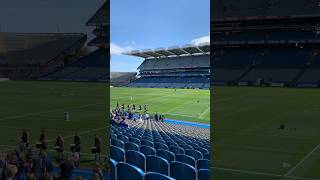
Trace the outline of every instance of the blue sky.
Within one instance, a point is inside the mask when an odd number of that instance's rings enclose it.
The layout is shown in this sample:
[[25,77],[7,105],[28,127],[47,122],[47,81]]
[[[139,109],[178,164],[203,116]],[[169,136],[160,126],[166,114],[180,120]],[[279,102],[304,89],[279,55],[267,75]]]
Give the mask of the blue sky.
[[131,50],[168,47],[176,45],[195,44],[209,41],[210,27],[210,0],[111,0],[111,14],[110,18],[111,38],[111,71],[120,71],[124,72],[131,71],[136,71],[137,67],[142,63],[143,59],[124,55],[121,55],[121,53]]

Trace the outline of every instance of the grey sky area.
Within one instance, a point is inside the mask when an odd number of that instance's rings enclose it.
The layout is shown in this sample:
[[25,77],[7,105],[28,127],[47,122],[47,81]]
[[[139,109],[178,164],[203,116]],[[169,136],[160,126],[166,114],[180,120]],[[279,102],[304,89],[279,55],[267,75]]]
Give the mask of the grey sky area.
[[93,28],[91,27],[86,27],[85,24],[89,19],[101,6],[105,0],[0,0],[0,27],[2,32],[25,32],[29,33],[40,32],[64,32],[68,33],[73,32],[79,32],[86,33],[92,38],[91,32]]

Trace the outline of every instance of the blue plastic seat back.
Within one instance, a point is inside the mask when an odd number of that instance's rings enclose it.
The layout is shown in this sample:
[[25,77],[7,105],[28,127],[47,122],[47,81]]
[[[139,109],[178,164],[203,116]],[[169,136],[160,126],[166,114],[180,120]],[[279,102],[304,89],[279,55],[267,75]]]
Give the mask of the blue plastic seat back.
[[156,152],[154,148],[148,146],[142,145],[140,148],[140,152],[144,154],[145,156],[152,155],[156,155]]
[[124,142],[122,140],[116,139],[111,139],[111,145],[124,149]]
[[127,136],[120,134],[122,135],[118,135],[117,138],[118,139],[122,140],[124,143],[127,142],[129,142],[129,138]]
[[185,144],[181,145],[178,146],[184,149],[184,150],[193,149],[193,147],[189,145]]
[[112,180],[116,180],[116,171],[115,171],[117,163],[114,159],[110,158],[110,169],[111,167],[110,175],[110,179]]
[[168,146],[166,144],[160,143],[158,143],[158,142],[154,144],[154,148],[157,150],[163,149],[164,150],[169,150]]
[[160,173],[165,175],[169,175],[169,162],[165,159],[161,157],[152,155],[146,157],[146,172],[151,172],[149,171]]
[[183,148],[176,146],[170,146],[169,150],[175,154],[175,155],[180,154],[184,154],[185,153]]
[[124,157],[125,153],[124,149],[114,146],[111,145],[110,148],[110,158],[114,159],[117,162],[124,162]]
[[116,134],[111,132],[110,135],[110,139],[117,139],[117,135]]
[[152,141],[147,140],[143,139],[142,141],[141,139],[141,145],[149,146],[150,147],[154,147],[154,145]]
[[210,170],[208,169],[200,169],[198,172],[198,180],[210,180]]
[[155,172],[149,172],[145,174],[145,179],[143,180],[176,180],[172,178],[163,174],[162,174]]
[[159,156],[167,160],[169,163],[175,160],[175,155],[171,152],[167,150],[159,149],[161,150],[158,150],[156,154],[158,155],[156,156]]
[[129,150],[125,152],[125,155],[126,163],[128,163],[132,165],[136,166],[142,170],[144,171],[145,169],[145,155],[140,152],[132,150]]
[[186,149],[185,154],[191,156],[195,158],[195,160],[203,159],[203,156],[201,152],[193,149],[194,150],[187,150]]
[[203,154],[203,159],[207,159],[210,160],[210,153],[207,153]]
[[137,138],[133,137],[130,137],[129,139],[129,143],[130,142],[137,144],[139,147],[141,145],[141,141]]
[[116,167],[117,167],[117,180],[143,180],[144,174],[144,172],[140,169],[139,168],[129,164],[127,163],[122,162],[118,163]]
[[192,157],[187,155],[181,154],[177,155],[176,156],[176,161],[182,162],[190,165],[194,167],[195,167],[196,163],[195,159]]
[[204,169],[210,169],[210,160],[204,159],[199,159],[197,162],[197,170]]
[[125,142],[125,149],[126,151],[129,150],[139,151],[139,146],[136,144],[131,142],[127,142],[126,144]]
[[200,147],[196,148],[193,149],[200,151],[202,154],[210,153],[209,152],[207,149]]
[[170,176],[176,179],[177,180],[195,180],[196,178],[196,172],[195,168],[185,163],[180,162],[176,161],[172,161],[170,165]]

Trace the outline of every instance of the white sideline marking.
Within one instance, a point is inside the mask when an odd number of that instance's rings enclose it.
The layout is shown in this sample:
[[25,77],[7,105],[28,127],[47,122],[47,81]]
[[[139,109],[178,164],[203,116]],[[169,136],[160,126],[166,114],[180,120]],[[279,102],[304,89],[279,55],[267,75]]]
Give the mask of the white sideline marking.
[[69,109],[67,110],[74,109],[79,109],[92,106],[103,104],[107,103],[105,102],[100,102],[102,103],[86,104],[88,105],[75,106],[60,108],[54,109],[47,111],[38,112],[25,114],[13,116],[8,116],[1,118],[0,117],[0,121],[6,120],[8,119],[12,119],[26,117],[35,115],[44,114],[52,112],[60,111],[62,110]]
[[319,144],[310,152],[300,161],[291,169],[284,175],[288,176],[289,175],[305,161],[320,147],[320,144]]
[[210,106],[204,110],[198,117],[199,118],[203,118],[204,115],[210,110]]
[[283,178],[289,178],[301,180],[320,180],[320,179],[316,178],[312,178],[302,177],[294,176],[284,175],[269,173],[259,172],[255,171],[243,170],[233,169],[227,168],[211,167],[211,169],[223,170],[228,171],[242,173],[249,174],[260,175],[276,177]]

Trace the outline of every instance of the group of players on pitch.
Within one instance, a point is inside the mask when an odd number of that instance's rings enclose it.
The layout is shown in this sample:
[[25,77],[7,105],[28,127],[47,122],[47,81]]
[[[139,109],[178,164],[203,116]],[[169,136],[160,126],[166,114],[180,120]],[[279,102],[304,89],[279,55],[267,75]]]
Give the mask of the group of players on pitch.
[[112,110],[110,114],[111,118],[111,124],[120,126],[124,127],[128,127],[127,119],[128,120],[139,121],[152,119],[156,121],[164,121],[164,115],[158,114],[156,113],[152,118],[148,113],[147,105],[144,105],[144,109],[142,111],[142,107],[141,105],[137,105],[137,108],[135,104],[130,105],[130,104],[127,105],[127,109],[125,108],[125,104],[123,104],[120,106],[119,107],[119,103],[117,103],[116,107]]
[[[74,135],[73,138],[73,142],[70,146],[70,150],[74,156],[80,158],[81,142],[81,138],[77,131]],[[56,139],[54,146],[54,149],[57,153],[57,160],[62,160],[63,158],[63,153],[65,149],[65,145],[64,140],[61,134],[59,134]],[[39,137],[39,141],[35,144],[35,147],[39,150],[39,154],[41,154],[44,152],[46,153],[48,149],[48,141],[44,131],[42,130]],[[95,134],[94,137],[94,144],[91,148],[91,152],[95,155],[95,160],[100,160],[101,158],[101,140],[97,134]],[[29,138],[29,134],[27,130],[23,128],[21,136],[21,141],[20,145],[22,145],[22,148],[25,149],[30,148]]]

